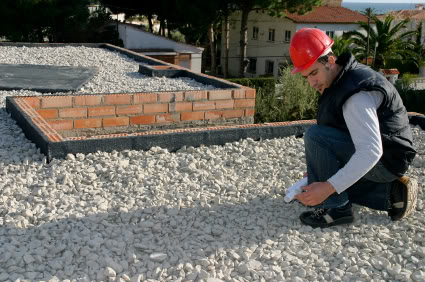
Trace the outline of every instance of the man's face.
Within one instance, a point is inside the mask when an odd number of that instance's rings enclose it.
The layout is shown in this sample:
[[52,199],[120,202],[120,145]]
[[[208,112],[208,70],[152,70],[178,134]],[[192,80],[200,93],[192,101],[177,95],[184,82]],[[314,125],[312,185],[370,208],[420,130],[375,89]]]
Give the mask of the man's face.
[[317,61],[309,68],[300,72],[302,76],[306,78],[310,85],[322,94],[326,88],[330,86],[332,82],[335,77],[333,72],[333,68],[335,61],[334,57],[330,56],[329,58],[329,62],[325,64]]

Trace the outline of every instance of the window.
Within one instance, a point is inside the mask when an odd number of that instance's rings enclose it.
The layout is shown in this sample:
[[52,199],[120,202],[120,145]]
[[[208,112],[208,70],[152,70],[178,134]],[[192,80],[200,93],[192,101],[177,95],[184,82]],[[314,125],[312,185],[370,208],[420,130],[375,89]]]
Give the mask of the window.
[[285,32],[285,42],[290,42],[291,38],[291,31],[287,30]]
[[269,29],[269,36],[268,40],[271,41],[275,41],[275,29]]
[[326,31],[326,35],[327,35],[331,38],[335,37],[334,36],[334,31]]
[[265,65],[265,73],[268,74],[273,74],[274,70],[274,62],[269,60],[266,60]]
[[254,26],[253,29],[252,39],[258,39],[259,29],[258,27]]
[[248,72],[250,73],[254,73],[255,75],[256,71],[257,58],[249,58]]

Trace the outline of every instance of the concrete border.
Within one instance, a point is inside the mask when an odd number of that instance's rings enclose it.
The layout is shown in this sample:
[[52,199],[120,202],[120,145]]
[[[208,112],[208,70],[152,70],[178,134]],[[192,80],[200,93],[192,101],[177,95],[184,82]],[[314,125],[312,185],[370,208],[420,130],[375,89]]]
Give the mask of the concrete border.
[[422,130],[425,130],[425,115],[420,114],[411,112],[410,114],[409,112],[409,122],[414,125],[419,126],[420,126]]
[[302,124],[296,123],[285,125],[274,125],[253,127],[234,126],[226,128],[219,127],[219,129],[213,128],[205,128],[199,131],[187,130],[179,130],[180,132],[171,130],[170,132],[165,131],[161,134],[156,134],[157,132],[147,135],[133,135],[122,137],[118,137],[99,139],[94,139],[78,140],[58,142],[48,142],[45,147],[47,147],[47,156],[49,161],[54,158],[63,158],[69,153],[93,153],[97,151],[107,151],[105,152],[128,150],[148,150],[155,146],[167,149],[172,153],[185,146],[189,146],[198,147],[203,145],[207,146],[216,145],[223,145],[230,142],[238,141],[242,139],[251,138],[255,140],[292,136],[292,135],[301,136],[305,131],[314,122]]

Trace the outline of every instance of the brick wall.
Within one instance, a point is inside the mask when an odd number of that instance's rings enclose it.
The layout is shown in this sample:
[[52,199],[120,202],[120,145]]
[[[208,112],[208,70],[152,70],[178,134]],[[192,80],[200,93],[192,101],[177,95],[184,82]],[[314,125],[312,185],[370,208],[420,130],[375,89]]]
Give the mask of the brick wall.
[[52,128],[65,137],[78,136],[84,136],[88,132],[92,134],[99,134],[138,131],[157,129],[163,129],[190,127],[196,127],[208,125],[231,124],[244,124],[253,123],[253,119],[255,103],[255,89],[241,88],[241,89],[205,91],[169,92],[120,94],[111,94],[64,96],[48,96],[16,97],[17,100],[23,100]]

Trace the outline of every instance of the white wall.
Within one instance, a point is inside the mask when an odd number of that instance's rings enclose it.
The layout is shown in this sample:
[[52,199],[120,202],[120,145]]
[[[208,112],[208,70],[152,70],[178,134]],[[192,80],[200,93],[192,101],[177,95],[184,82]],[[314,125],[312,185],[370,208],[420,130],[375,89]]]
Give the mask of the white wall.
[[[297,28],[296,26],[297,31],[303,28],[316,28],[320,29],[324,31],[335,31],[334,36],[342,36],[343,32],[351,31],[356,30],[365,34],[367,33],[365,32],[361,32],[364,30],[360,30],[360,25],[358,24],[297,24]],[[372,24],[371,27],[373,28]]]
[[[119,24],[119,33],[120,39],[122,39],[124,43],[124,48],[131,49],[169,49],[179,53],[187,53],[191,54],[190,69],[195,72],[201,72],[201,60],[203,48],[177,42],[173,40],[144,31],[136,27],[126,24]],[[182,61],[183,67],[188,67],[187,63]]]
[[[297,30],[305,27],[314,28],[318,28],[324,31],[334,31],[336,36],[340,36],[344,31],[359,30],[359,24],[296,24],[287,18],[283,18],[272,17],[264,13],[250,12],[248,20],[248,36],[247,57],[256,57],[257,61],[256,74],[246,73],[247,77],[257,76],[265,74],[266,65],[266,61],[272,61],[274,64],[273,76],[278,76],[278,68],[279,64],[285,61],[290,61],[289,54],[289,42],[285,42],[285,30],[291,31],[291,40]],[[240,52],[239,48],[240,32],[240,13],[234,13],[231,18],[229,58],[229,74],[237,76],[239,72],[239,60]],[[275,29],[275,42],[268,41],[269,29]],[[257,26],[259,29],[258,39],[253,39],[253,26]]]
[[[248,73],[245,76],[256,76],[265,74],[266,66],[266,61],[274,61],[274,75],[277,76],[278,70],[278,64],[289,59],[289,41],[285,41],[285,30],[291,31],[291,37],[295,32],[295,24],[291,21],[285,18],[281,18],[271,17],[264,13],[251,12],[248,19],[248,35],[247,58],[256,57],[257,59],[256,74]],[[239,69],[239,61],[240,51],[239,47],[240,33],[240,13],[235,13],[231,19],[230,36],[229,61],[229,73],[232,75],[238,75]],[[275,29],[275,41],[269,41],[269,29]],[[258,27],[259,31],[257,40],[253,38],[253,26]]]

